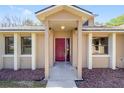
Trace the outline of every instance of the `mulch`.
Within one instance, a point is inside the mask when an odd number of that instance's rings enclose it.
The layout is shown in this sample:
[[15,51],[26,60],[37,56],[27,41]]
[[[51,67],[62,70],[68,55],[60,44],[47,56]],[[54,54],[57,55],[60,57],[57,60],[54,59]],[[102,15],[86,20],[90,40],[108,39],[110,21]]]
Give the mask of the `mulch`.
[[123,88],[124,86],[124,69],[120,69],[122,68],[114,70],[107,68],[96,68],[91,70],[84,68],[83,67],[82,72],[83,81],[75,81],[77,86],[77,87],[82,88]]
[[23,69],[15,71],[12,69],[4,69],[0,70],[0,80],[11,80],[24,81],[24,80],[27,81],[39,81],[43,79],[44,79],[44,69],[42,68],[40,69],[33,70],[29,69]]

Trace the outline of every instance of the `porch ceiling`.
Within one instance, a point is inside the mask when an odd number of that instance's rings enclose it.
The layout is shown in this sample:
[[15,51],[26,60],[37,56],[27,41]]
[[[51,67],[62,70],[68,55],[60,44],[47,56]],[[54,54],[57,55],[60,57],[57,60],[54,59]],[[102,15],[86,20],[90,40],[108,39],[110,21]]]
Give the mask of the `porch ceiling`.
[[[74,30],[77,26],[77,21],[50,21],[49,24],[49,26],[52,30],[57,31],[69,31]],[[64,29],[62,29],[62,26],[64,26]]]

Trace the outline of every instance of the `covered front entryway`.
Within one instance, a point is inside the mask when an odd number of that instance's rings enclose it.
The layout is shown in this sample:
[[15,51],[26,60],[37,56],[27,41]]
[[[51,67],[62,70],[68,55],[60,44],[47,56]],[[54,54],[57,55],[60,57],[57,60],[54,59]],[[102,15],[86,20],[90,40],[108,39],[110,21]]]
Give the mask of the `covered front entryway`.
[[55,41],[55,61],[58,62],[69,62],[70,60],[70,38],[56,38]]
[[[77,75],[78,79],[82,79],[82,46],[82,30],[83,22],[84,24],[87,20],[91,20],[90,24],[91,23],[92,23],[94,17],[91,12],[86,11],[78,7],[74,6],[69,6],[64,5],[60,6],[52,6],[38,12],[36,14],[39,20],[41,20],[45,27],[45,77],[47,80],[50,76],[51,79],[51,72],[54,68],[56,64],[54,64],[58,61],[59,61],[57,64],[61,65],[61,63],[64,63],[66,66],[68,62],[66,61],[69,61],[70,66],[75,69],[76,69],[76,77]],[[59,70],[58,69],[59,73],[63,73]],[[63,69],[66,69],[64,66]],[[57,70],[56,72],[53,73],[57,73]],[[62,66],[57,66],[60,67]]]

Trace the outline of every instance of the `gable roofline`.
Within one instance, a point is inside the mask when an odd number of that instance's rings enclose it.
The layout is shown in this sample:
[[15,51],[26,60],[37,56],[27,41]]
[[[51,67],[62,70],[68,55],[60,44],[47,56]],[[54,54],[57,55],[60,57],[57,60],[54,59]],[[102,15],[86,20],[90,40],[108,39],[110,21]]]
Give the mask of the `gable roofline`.
[[75,5],[70,5],[72,6],[79,9],[89,13],[93,15],[94,15],[93,12],[90,11],[80,7]]
[[49,6],[40,10],[34,13],[36,14],[43,11],[53,7],[56,5],[52,5],[50,6]]
[[[83,12],[85,12],[93,16],[95,15],[90,11],[84,9],[75,5],[69,5],[72,7],[78,9]],[[53,5],[49,6],[36,12],[34,13],[37,14],[41,12],[45,11],[56,6],[57,5]]]

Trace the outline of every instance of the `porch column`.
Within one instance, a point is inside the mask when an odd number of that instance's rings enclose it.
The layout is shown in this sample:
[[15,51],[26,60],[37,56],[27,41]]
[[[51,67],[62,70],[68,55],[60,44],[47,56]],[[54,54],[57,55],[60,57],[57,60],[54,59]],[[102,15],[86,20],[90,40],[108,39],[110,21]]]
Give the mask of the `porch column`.
[[4,68],[3,67],[3,61],[4,49],[4,40],[5,42],[3,34],[0,34],[0,69]]
[[53,49],[54,40],[53,31],[51,31],[53,30],[49,31],[49,45],[50,43],[49,48],[49,54],[50,56],[49,57],[50,67],[53,67],[54,62],[53,57],[54,59],[53,52],[54,54]]
[[112,33],[112,35],[110,37],[111,40],[110,45],[111,45],[110,52],[110,64],[112,69],[116,69],[116,33]]
[[73,67],[76,67],[77,65],[77,33],[76,32],[78,31],[73,31],[72,34],[72,58],[73,64],[72,62]]
[[88,33],[88,56],[87,54],[88,60],[87,58],[88,62],[88,69],[92,69],[92,33]]
[[77,30],[78,36],[78,59],[77,57],[78,61],[77,69],[78,73],[78,78],[81,79],[82,79],[82,21],[80,21],[82,20],[78,21],[78,32]]
[[18,70],[20,66],[20,50],[21,52],[20,43],[20,35],[18,33],[14,33],[14,70]]
[[46,26],[45,30],[46,28],[45,33],[45,79],[48,79],[49,77],[49,32],[48,21],[45,22],[45,28]]
[[31,35],[32,39],[32,70],[35,70],[36,68],[36,33],[32,33]]

